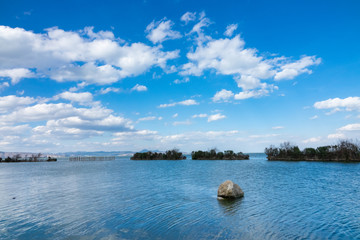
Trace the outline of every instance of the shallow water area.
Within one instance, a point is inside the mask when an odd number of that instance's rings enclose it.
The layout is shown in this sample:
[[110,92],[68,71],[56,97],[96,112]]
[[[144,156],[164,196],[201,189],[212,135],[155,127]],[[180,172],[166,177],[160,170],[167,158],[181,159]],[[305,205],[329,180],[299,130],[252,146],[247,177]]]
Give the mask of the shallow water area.
[[[360,164],[312,162],[267,162],[264,154],[250,154],[250,160],[220,161],[192,160],[170,161],[132,161],[127,158],[117,158],[113,161],[94,161],[74,162],[63,160],[57,162],[31,163],[0,163],[0,239],[241,239],[353,239],[360,238],[360,194],[358,188],[360,181]],[[220,184],[228,179],[238,184],[245,193],[245,197],[235,201],[217,200],[217,189]]]

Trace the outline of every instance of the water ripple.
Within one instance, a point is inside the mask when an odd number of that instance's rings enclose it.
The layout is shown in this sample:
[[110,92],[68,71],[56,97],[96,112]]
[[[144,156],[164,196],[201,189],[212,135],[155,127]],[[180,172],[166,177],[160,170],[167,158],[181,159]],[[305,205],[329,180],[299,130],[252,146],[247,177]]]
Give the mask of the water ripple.
[[[357,188],[360,182],[360,164],[351,164],[290,162],[267,162],[263,155],[258,155],[249,161],[132,161],[125,159],[103,162],[74,162],[1,164],[0,173],[0,239],[8,240],[17,239],[146,239],[360,239],[360,192]],[[245,198],[235,201],[219,201],[216,196],[218,185],[229,178],[239,184],[245,192]]]

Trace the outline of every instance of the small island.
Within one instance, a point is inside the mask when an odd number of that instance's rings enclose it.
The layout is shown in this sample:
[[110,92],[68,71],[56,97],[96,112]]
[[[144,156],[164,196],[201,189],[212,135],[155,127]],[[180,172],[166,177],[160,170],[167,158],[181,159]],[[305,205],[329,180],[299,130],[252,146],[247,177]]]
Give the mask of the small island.
[[316,149],[312,148],[306,148],[301,151],[298,146],[293,145],[288,142],[280,143],[280,147],[270,146],[269,148],[265,148],[265,153],[269,161],[317,161],[340,162],[360,162],[360,148],[359,144],[354,143],[348,140],[343,140],[338,143],[339,144],[326,146],[317,147]]
[[42,154],[40,153],[38,154],[33,154],[30,156],[28,156],[22,157],[21,154],[16,154],[10,157],[11,156],[9,156],[5,158],[4,159],[0,157],[0,162],[6,163],[15,162],[53,162],[57,161],[57,159],[49,156],[47,157],[42,157]]
[[234,151],[230,150],[229,150],[222,152],[217,152],[216,149],[212,149],[209,151],[193,151],[192,154],[191,152],[192,160],[249,160],[249,155],[245,154],[241,153],[243,152],[236,153]]
[[130,159],[133,160],[181,160],[186,159],[186,156],[183,155],[181,151],[180,153],[179,150],[175,149],[171,150],[169,150],[164,153],[156,152],[150,152],[152,151],[144,152],[138,152],[133,155]]

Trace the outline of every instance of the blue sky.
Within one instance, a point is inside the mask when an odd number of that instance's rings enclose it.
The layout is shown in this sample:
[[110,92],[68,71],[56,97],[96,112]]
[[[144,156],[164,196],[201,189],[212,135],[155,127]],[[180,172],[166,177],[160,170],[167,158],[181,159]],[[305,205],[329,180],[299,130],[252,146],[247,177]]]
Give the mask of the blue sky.
[[248,152],[260,152],[269,145],[289,141],[302,147],[336,143],[340,139],[358,139],[360,131],[360,3],[356,1],[127,1],[15,1],[0,2],[0,150],[43,152],[158,149],[163,150],[176,147],[183,151],[214,148]]

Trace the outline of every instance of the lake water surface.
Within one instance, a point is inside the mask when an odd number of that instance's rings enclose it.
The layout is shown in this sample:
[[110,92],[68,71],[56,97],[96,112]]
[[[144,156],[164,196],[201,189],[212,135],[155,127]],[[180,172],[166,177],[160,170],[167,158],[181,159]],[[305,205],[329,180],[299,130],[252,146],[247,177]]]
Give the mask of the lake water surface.
[[[36,163],[0,163],[0,239],[159,239],[360,239],[360,164],[309,162],[267,162],[264,154],[250,154],[250,160],[236,161],[132,161],[127,158],[119,158],[114,161],[74,162],[65,161]],[[217,200],[217,187],[228,178],[241,186],[246,195],[243,199],[231,202]]]

